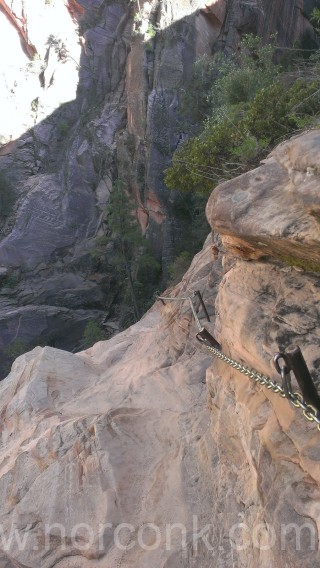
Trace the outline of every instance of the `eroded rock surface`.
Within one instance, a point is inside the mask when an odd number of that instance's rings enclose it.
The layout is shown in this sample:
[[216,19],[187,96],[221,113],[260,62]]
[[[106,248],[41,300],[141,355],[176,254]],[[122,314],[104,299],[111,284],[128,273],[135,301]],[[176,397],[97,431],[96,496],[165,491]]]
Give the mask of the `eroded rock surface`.
[[[200,352],[192,336],[195,330],[187,303],[165,307],[163,312],[158,304],[137,325],[106,343],[100,343],[89,351],[76,355],[49,348],[38,348],[17,360],[10,376],[1,384],[2,432],[2,449],[9,452],[3,457],[0,482],[1,522],[5,532],[14,524],[27,535],[25,549],[19,552],[17,544],[12,544],[6,555],[14,560],[16,566],[48,567],[87,566],[178,566],[182,560],[180,531],[172,532],[172,547],[165,553],[166,523],[182,523],[186,528],[189,548],[194,515],[199,515],[199,528],[210,522],[212,498],[207,488],[210,448],[210,416],[206,402],[205,371],[211,363],[210,356]],[[192,270],[194,283],[212,294],[218,277],[212,273],[211,250],[208,242],[207,249],[195,259]],[[161,546],[141,554],[140,545],[132,546],[139,528],[154,522],[161,532]],[[70,541],[73,529],[80,523],[89,524],[94,537],[88,548],[83,546],[87,538],[85,526],[79,528],[79,543]],[[122,522],[133,526],[132,534],[124,529],[121,536],[121,548],[129,545],[128,553],[114,545],[114,531]],[[65,549],[56,527],[48,528],[54,522],[65,526]],[[144,538],[147,547],[153,545],[153,532],[147,525]],[[191,283],[189,275],[182,286],[186,290]],[[112,530],[104,527],[108,522],[113,526]],[[0,566],[6,566],[6,560],[0,561]]]
[[[108,320],[117,290],[105,268],[97,265],[92,256],[97,238],[105,233],[104,215],[113,182],[120,178],[136,199],[139,222],[166,274],[183,228],[183,220],[177,218],[175,207],[176,196],[167,190],[163,181],[163,170],[169,165],[173,152],[186,136],[179,120],[180,97],[195,61],[200,55],[222,49],[232,50],[237,44],[242,33],[253,31],[263,35],[266,41],[272,32],[278,31],[280,46],[292,45],[305,32],[313,34],[309,16],[316,2],[299,0],[289,3],[281,0],[248,2],[219,0],[207,4],[201,0],[183,1],[171,0],[143,2],[86,0],[23,0],[1,0],[0,5],[1,99],[0,170],[11,183],[15,192],[16,202],[9,219],[2,223],[0,249],[0,275],[6,274],[2,281],[0,316],[2,329],[0,344],[0,357],[8,345],[18,340],[33,345],[43,340],[59,347],[77,348],[88,319]],[[16,312],[16,325],[12,327],[12,312],[21,308],[43,313],[48,305],[47,327],[41,326],[41,335],[36,325],[19,325],[19,311]],[[68,343],[65,342],[65,318],[57,316],[53,333],[50,314],[52,306],[69,309]],[[73,292],[68,285],[73,273]],[[73,296],[69,304],[60,300]]]
[[248,258],[255,258],[272,256],[292,265],[320,272],[320,227],[319,162],[320,130],[314,130],[283,143],[275,149],[267,160],[259,167],[230,182],[221,185],[211,196],[207,205],[207,214],[213,229],[223,235],[224,244]]
[[[318,546],[320,514],[320,469],[319,430],[286,400],[250,380],[211,356],[195,339],[197,330],[188,301],[157,303],[140,322],[123,333],[76,355],[50,348],[38,348],[16,360],[10,375],[0,386],[1,426],[0,471],[1,535],[8,535],[13,526],[25,543],[19,551],[17,535],[2,552],[0,567],[61,568],[122,567],[197,568],[258,568],[314,568],[320,561]],[[273,189],[268,182],[240,216],[235,202],[228,213],[236,219],[233,232],[229,226],[227,242],[209,235],[202,252],[197,255],[181,283],[166,294],[182,298],[198,289],[202,292],[212,321],[204,325],[221,342],[223,352],[279,381],[271,360],[275,352],[293,343],[299,343],[314,378],[319,383],[320,312],[320,286],[318,274],[286,265],[272,255],[267,259],[247,257],[229,243],[247,223],[249,210],[258,221],[262,232],[275,221],[272,207],[267,214],[269,196]],[[312,138],[314,169],[320,160],[317,132],[311,132],[280,146],[264,167],[272,168],[281,155],[304,156]],[[296,210],[295,230],[281,236],[288,245],[298,239],[308,255],[310,239],[304,239],[306,223],[303,210]],[[278,215],[292,214],[291,195],[279,177]],[[219,220],[212,213],[212,200],[224,202],[227,184],[217,187],[208,206],[209,220],[215,227]],[[231,191],[250,191],[250,176],[228,182]],[[305,166],[309,167],[310,154],[302,164],[297,157],[294,176],[302,175],[296,189],[303,188]],[[311,188],[302,192],[309,211],[318,205]],[[118,544],[114,532],[122,525],[121,533]],[[199,312],[200,320],[205,323],[203,311]],[[180,532],[184,531],[186,546]]]

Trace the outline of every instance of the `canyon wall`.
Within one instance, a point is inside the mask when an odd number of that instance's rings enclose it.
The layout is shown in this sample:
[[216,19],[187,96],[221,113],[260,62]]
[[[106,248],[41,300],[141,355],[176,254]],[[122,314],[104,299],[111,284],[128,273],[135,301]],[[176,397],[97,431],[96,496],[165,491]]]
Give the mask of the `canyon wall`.
[[[1,434],[0,459],[0,568],[135,568],[213,568],[313,568],[319,564],[320,480],[318,427],[286,400],[218,360],[195,339],[198,330],[188,301],[157,302],[139,322],[124,332],[81,353],[73,354],[48,347],[39,347],[17,359],[9,376],[0,384]],[[319,273],[310,270],[310,256],[319,268],[319,220],[320,130],[315,130],[282,143],[260,167],[216,188],[209,201],[206,214],[216,234],[209,236],[179,285],[166,294],[181,299],[200,289],[212,321],[207,322],[203,310],[197,305],[200,321],[221,344],[224,353],[279,382],[272,360],[274,354],[292,343],[300,345],[315,382],[319,385],[320,307]],[[291,262],[284,263],[278,252],[286,250]]]
[[180,96],[197,57],[223,49],[234,50],[242,33],[253,31],[263,35],[265,40],[276,30],[280,46],[290,46],[306,32],[313,33],[308,17],[316,2],[304,1],[260,1],[220,0],[207,4],[199,0],[181,2],[172,0],[141,2],[90,0],[13,0],[2,0],[0,4],[1,80],[0,184],[1,188],[0,297],[0,358],[7,346],[20,341],[29,346],[44,343],[72,350],[78,348],[86,323],[91,320],[103,322],[111,334],[117,330],[117,316],[111,313],[118,287],[111,274],[92,258],[97,238],[105,233],[104,216],[113,182],[119,178],[136,199],[138,219],[165,274],[181,237],[183,222],[177,215],[175,206],[179,196],[165,187],[162,171],[169,165],[173,152],[186,137],[179,119]]

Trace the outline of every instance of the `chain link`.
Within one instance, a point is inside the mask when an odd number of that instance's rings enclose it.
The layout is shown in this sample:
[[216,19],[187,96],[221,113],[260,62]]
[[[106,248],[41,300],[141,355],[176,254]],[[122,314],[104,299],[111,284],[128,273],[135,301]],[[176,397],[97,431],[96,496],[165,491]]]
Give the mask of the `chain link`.
[[[320,414],[314,406],[306,403],[304,399],[300,393],[296,392],[293,393],[289,392],[289,397],[286,396],[284,389],[281,384],[274,381],[257,371],[246,366],[227,356],[218,349],[205,343],[202,344],[216,357],[246,376],[251,380],[263,386],[269,390],[283,398],[287,398],[294,407],[301,409],[305,418],[310,422],[315,422],[319,431],[320,431]],[[189,300],[189,301],[197,327],[200,332],[203,328],[200,322],[193,300],[197,293],[193,291],[193,294],[187,297],[180,297],[174,298],[155,295],[159,299],[169,301],[182,301]]]
[[[283,398],[287,398],[286,397],[283,387],[278,383],[272,380],[268,377],[238,362],[222,353],[221,351],[211,346],[205,345],[205,346],[213,355],[241,373],[245,375],[250,379],[277,394]],[[294,407],[302,409],[304,417],[310,422],[315,422],[319,431],[320,431],[320,418],[317,409],[311,405],[306,403],[300,393],[296,392],[290,394],[290,402]]]
[[274,392],[280,394],[280,396],[285,397],[284,391],[281,385],[273,381],[268,377],[254,370],[249,368],[244,365],[239,363],[233,359],[227,356],[217,349],[211,346],[205,345],[207,349],[211,352],[218,358],[248,377],[248,378]]

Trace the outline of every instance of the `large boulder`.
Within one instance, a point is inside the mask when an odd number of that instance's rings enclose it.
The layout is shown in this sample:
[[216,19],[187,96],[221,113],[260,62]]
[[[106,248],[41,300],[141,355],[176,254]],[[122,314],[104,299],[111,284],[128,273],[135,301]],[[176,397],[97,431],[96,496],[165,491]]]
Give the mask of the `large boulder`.
[[320,272],[320,228],[319,161],[320,131],[316,129],[285,142],[276,148],[260,167],[221,185],[212,194],[207,205],[207,215],[213,229],[221,234],[225,245],[248,258],[262,258],[270,256],[280,259],[289,265],[300,267],[310,271]]

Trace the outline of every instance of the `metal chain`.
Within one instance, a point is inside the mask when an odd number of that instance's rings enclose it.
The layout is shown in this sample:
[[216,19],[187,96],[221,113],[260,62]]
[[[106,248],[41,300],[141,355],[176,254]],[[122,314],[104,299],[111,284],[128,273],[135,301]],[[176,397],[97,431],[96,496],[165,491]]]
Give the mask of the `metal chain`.
[[[268,377],[254,370],[249,368],[224,354],[219,350],[213,347],[204,344],[207,349],[216,357],[246,376],[255,382],[260,384],[275,393],[280,395],[282,398],[286,398],[283,387],[278,383],[272,380]],[[302,409],[304,417],[310,422],[315,422],[320,432],[320,418],[317,409],[311,405],[306,403],[300,393],[295,392],[290,394],[290,398],[288,399],[294,407]]]
[[[216,348],[203,343],[204,346],[216,357],[238,371],[246,376],[251,380],[261,385],[282,397],[283,398],[287,398],[295,408],[300,408],[303,412],[304,417],[310,422],[315,422],[319,431],[320,431],[320,414],[314,406],[306,403],[302,395],[298,392],[289,393],[289,399],[286,395],[284,389],[281,385],[255,370],[248,367],[227,356],[223,352]],[[194,292],[192,295],[186,298],[183,297],[175,298],[156,296],[159,299],[170,301],[180,301],[189,300],[193,315],[197,326],[200,332],[203,329],[195,308],[193,301],[195,294]]]

